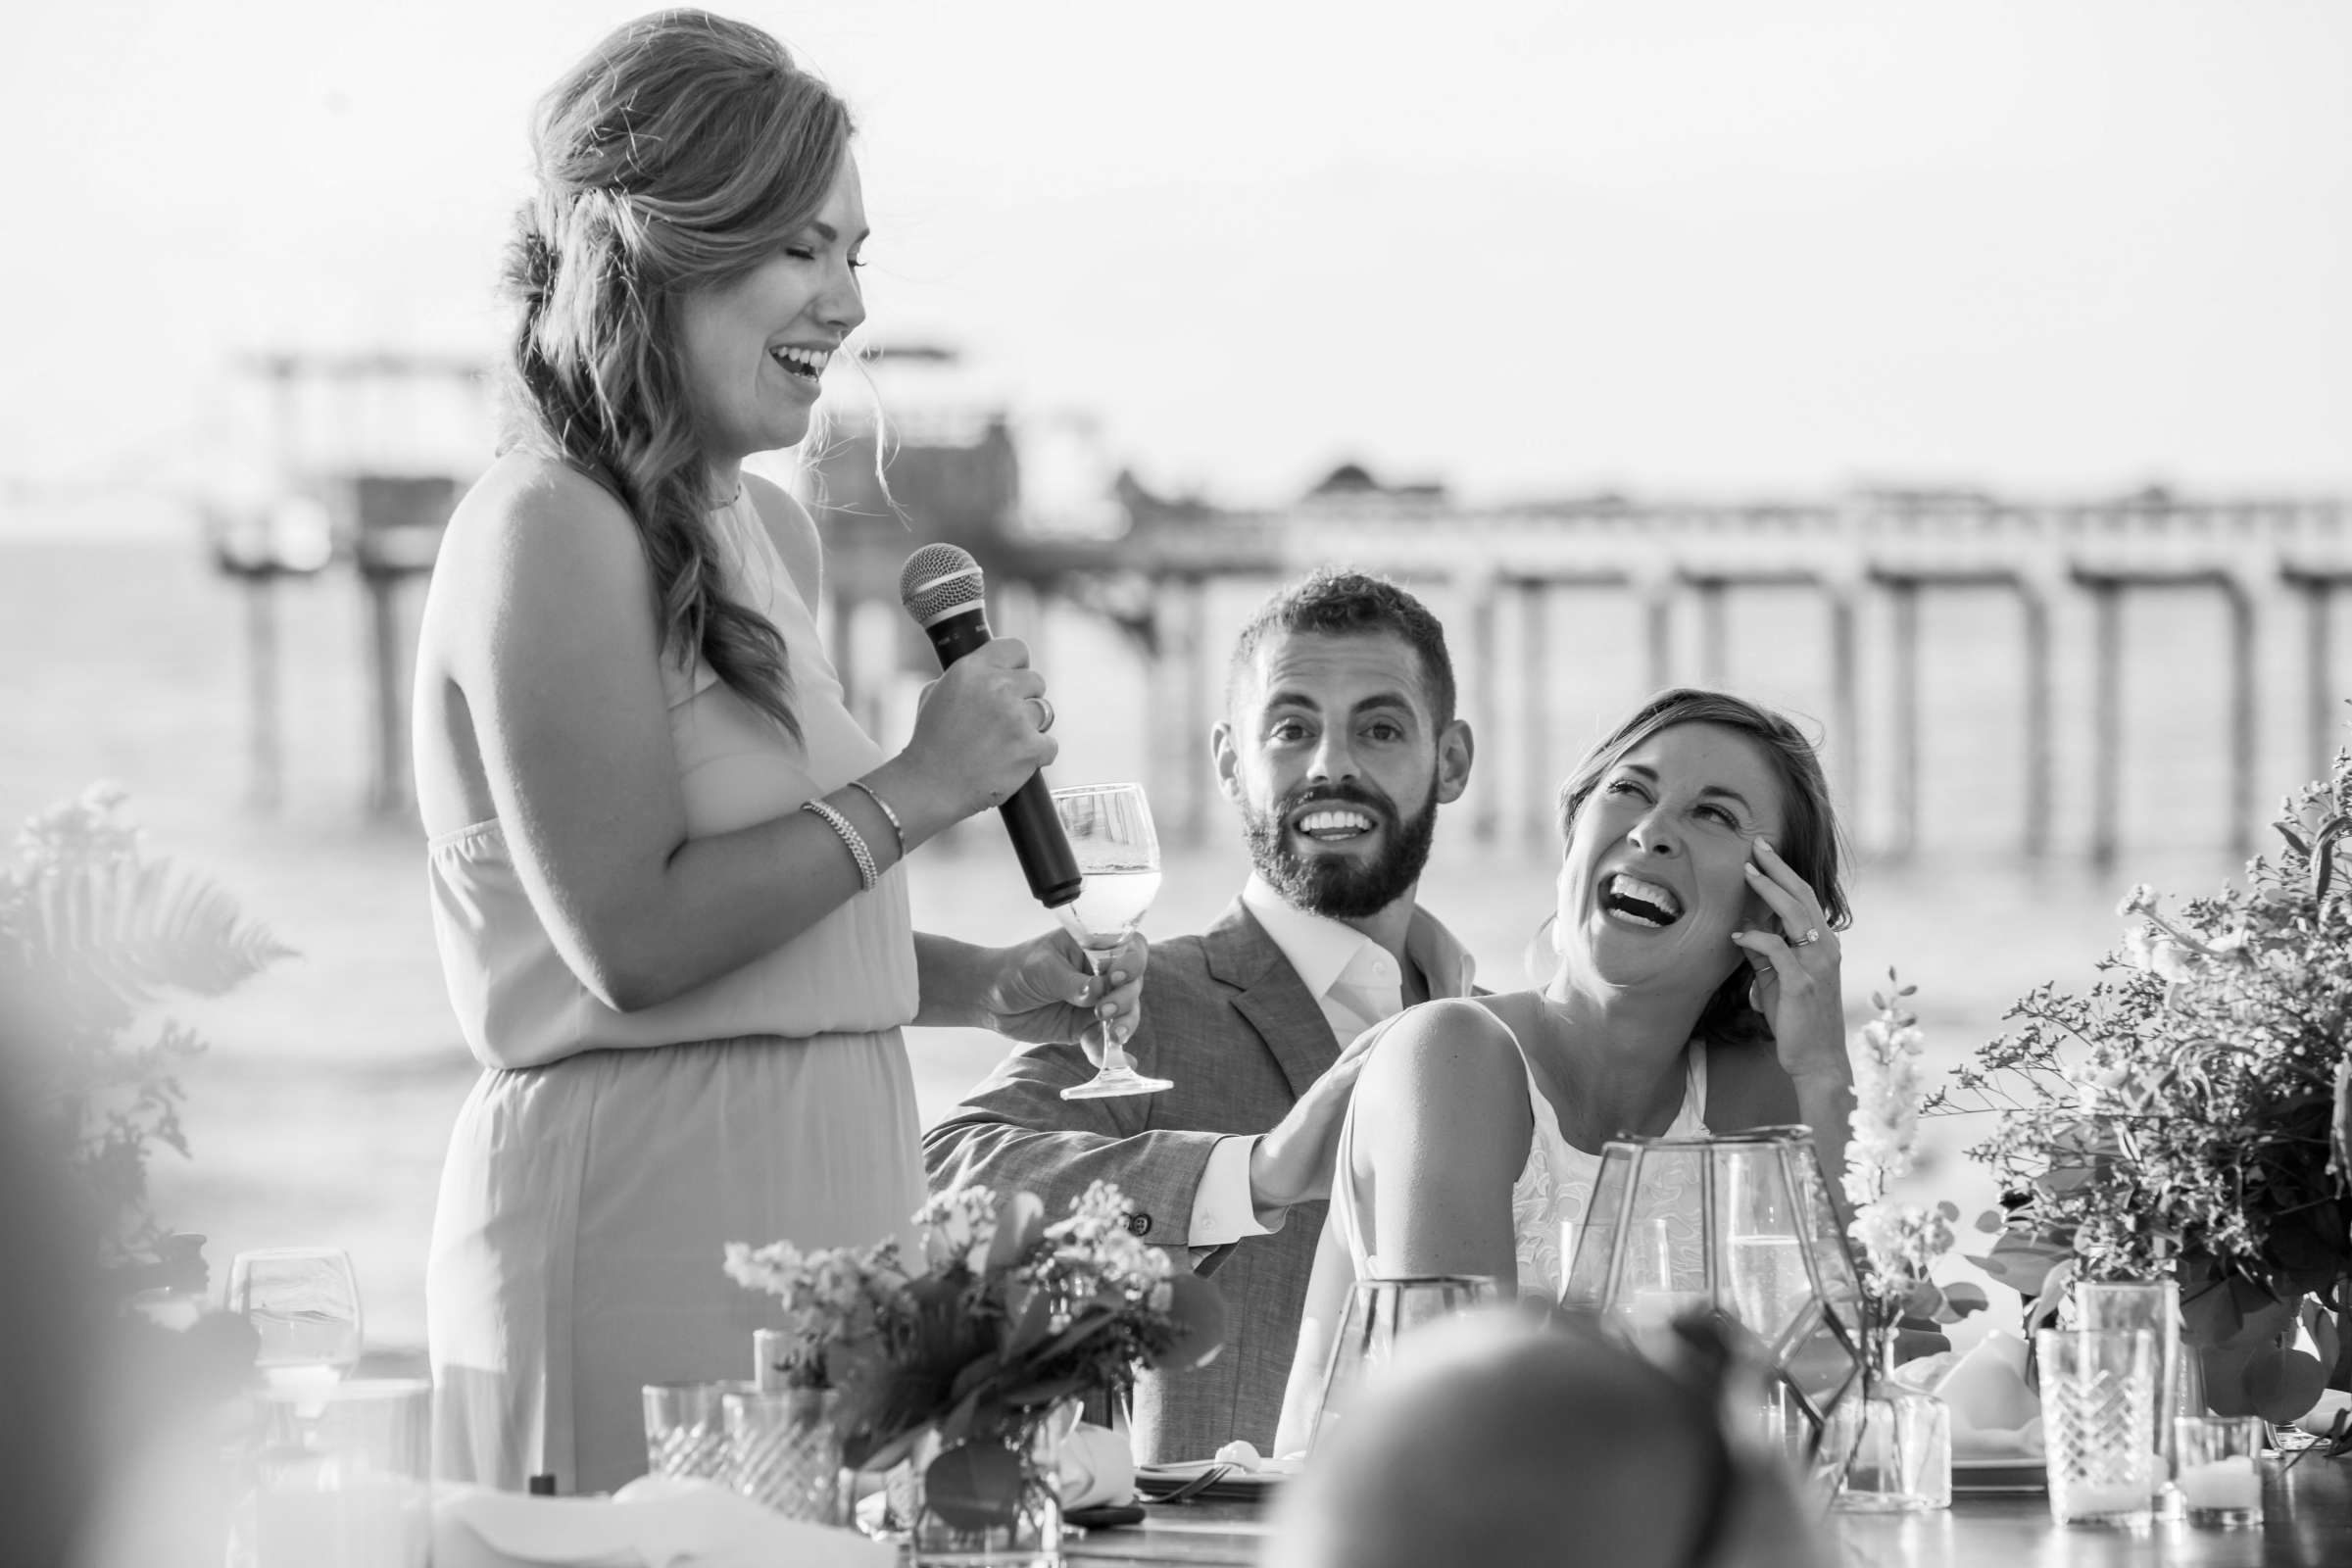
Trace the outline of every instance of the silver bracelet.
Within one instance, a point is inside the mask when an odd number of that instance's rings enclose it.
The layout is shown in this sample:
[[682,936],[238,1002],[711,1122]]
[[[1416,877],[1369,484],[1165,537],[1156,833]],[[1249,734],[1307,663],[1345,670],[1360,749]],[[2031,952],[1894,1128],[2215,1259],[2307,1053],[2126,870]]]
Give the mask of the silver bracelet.
[[906,844],[903,826],[898,815],[891,806],[870,786],[859,779],[851,779],[849,786],[861,792],[881,810],[892,828],[896,839],[901,858],[906,856]]
[[802,809],[816,814],[828,824],[840,838],[855,861],[862,891],[872,891],[879,879],[879,872],[868,846],[855,825],[839,810],[821,799],[812,799],[803,804]]

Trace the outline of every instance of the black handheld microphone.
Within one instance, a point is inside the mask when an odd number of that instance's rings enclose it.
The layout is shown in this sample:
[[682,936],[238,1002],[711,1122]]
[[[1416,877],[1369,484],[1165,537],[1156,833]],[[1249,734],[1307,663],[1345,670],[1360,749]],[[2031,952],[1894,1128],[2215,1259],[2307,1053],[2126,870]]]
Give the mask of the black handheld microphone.
[[[931,640],[943,669],[993,639],[986,615],[983,573],[969,553],[950,544],[924,545],[906,560],[898,584],[905,609]],[[1075,901],[1081,891],[1082,875],[1054,809],[1041,769],[1021,785],[999,808],[1032,892],[1049,909]]]

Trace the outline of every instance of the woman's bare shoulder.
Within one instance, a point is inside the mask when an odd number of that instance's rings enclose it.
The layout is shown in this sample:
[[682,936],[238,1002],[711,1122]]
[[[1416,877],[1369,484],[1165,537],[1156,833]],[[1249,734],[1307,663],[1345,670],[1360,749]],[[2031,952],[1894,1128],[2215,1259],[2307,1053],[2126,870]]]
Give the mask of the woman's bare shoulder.
[[1384,1031],[1375,1057],[1411,1058],[1393,1069],[1444,1083],[1455,1075],[1467,1075],[1463,1087],[1481,1090],[1493,1082],[1517,1082],[1524,1076],[1519,1050],[1511,1028],[1489,1004],[1492,999],[1447,998],[1417,1004],[1395,1016]]
[[420,658],[464,680],[484,668],[481,661],[543,645],[572,625],[609,627],[625,617],[650,622],[651,577],[634,520],[617,497],[575,468],[542,458],[510,452],[495,462],[456,507],[435,563],[420,638]]
[[634,550],[637,530],[625,505],[609,489],[572,466],[532,454],[511,451],[497,459],[461,500],[452,516],[444,548],[499,552],[576,546],[596,548],[595,541],[625,542]]
[[1512,1032],[1482,1000],[1445,999],[1416,1005],[1396,1018],[1365,1063],[1351,1113],[1363,1116],[1371,1145],[1401,1138],[1408,1144],[1443,1151],[1442,1160],[1465,1170],[1491,1168],[1495,1179],[1506,1182],[1524,1160],[1533,1115],[1527,1072]]
[[642,543],[633,517],[619,498],[579,469],[542,457],[511,451],[498,459],[457,505],[444,538],[435,574],[437,588],[445,571],[452,579],[444,591],[462,590],[513,603],[547,591],[575,606],[581,597],[643,597],[648,579]]

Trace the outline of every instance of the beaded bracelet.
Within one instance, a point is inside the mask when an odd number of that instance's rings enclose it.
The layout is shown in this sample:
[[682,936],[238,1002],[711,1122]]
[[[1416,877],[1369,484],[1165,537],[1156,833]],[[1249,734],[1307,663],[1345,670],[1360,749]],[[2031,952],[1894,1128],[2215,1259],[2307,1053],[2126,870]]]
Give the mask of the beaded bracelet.
[[852,779],[848,785],[866,795],[882,812],[892,828],[897,841],[901,859],[906,856],[906,846],[903,826],[898,815],[891,806],[870,786],[859,779]]
[[813,799],[803,804],[801,808],[818,815],[835,831],[855,861],[862,891],[872,891],[879,879],[879,872],[870,851],[858,830],[843,813],[821,799]]

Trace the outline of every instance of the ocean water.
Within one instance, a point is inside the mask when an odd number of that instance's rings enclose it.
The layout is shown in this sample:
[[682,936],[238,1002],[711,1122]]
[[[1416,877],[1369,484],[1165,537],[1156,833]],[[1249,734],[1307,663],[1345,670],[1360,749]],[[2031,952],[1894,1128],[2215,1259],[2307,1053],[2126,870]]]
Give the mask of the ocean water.
[[[443,1000],[426,912],[417,828],[365,811],[370,731],[361,590],[343,569],[277,591],[285,766],[280,807],[268,814],[249,808],[247,605],[244,589],[215,574],[193,538],[0,534],[0,821],[11,822],[102,777],[122,784],[154,849],[213,877],[301,955],[221,1000],[166,1008],[201,1029],[213,1049],[184,1073],[189,1160],[162,1152],[152,1171],[155,1207],[173,1226],[206,1234],[217,1284],[236,1250],[323,1241],[353,1251],[376,1347],[420,1343],[422,1264],[438,1170],[451,1120],[474,1074]],[[1859,641],[1863,725],[1829,748],[1848,747],[1861,787],[1845,806],[1860,849],[1844,972],[1851,1018],[1890,964],[1922,989],[1917,1001],[1936,1061],[1948,1066],[1993,1035],[2009,1002],[2045,978],[2080,985],[2120,931],[2112,907],[2131,880],[2200,893],[2232,876],[2221,607],[2180,597],[2128,612],[2121,863],[2104,873],[2082,862],[2090,823],[2087,615],[2060,604],[2057,765],[2048,859],[2021,858],[2020,663],[2011,612],[1993,598],[1957,595],[1923,606],[1920,845],[1905,860],[1878,856],[1891,822],[1885,621],[1867,608]],[[1466,939],[1491,986],[1524,984],[1527,945],[1549,906],[1556,847],[1540,827],[1551,780],[1643,687],[1633,607],[1606,592],[1564,592],[1555,599],[1543,669],[1529,670],[1517,622],[1503,617],[1473,790],[1494,790],[1505,835],[1481,844],[1457,807],[1444,818],[1423,900]],[[1205,738],[1155,702],[1134,647],[1084,612],[1060,607],[1028,627],[1059,709],[1057,782],[1145,776],[1159,799],[1180,797],[1187,774],[1153,775],[1153,757],[1188,757],[1192,788],[1208,781]],[[976,941],[1004,941],[1045,927],[993,822],[981,821],[919,855],[911,884],[921,925]],[[1819,720],[1831,709],[1826,621],[1809,594],[1734,595],[1727,651],[1735,685]],[[2300,616],[2283,602],[2263,605],[2258,808],[2308,776]],[[1170,847],[1164,890],[1144,930],[1161,935],[1200,929],[1237,891],[1247,865],[1224,804],[1207,799],[1205,843]],[[1002,1046],[978,1031],[909,1031],[922,1115],[935,1118],[984,1072]],[[1960,1118],[1933,1124],[1919,1192],[1984,1206],[1990,1181],[1964,1158],[1970,1126]],[[1216,589],[1205,619],[1215,656],[1266,584]],[[881,705],[886,735],[920,682],[910,675]],[[1450,620],[1467,610],[1432,584],[1431,605]],[[1696,641],[1688,618],[1676,632],[1687,660]],[[860,621],[860,647],[891,635]]]

